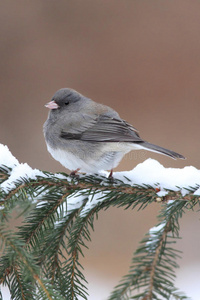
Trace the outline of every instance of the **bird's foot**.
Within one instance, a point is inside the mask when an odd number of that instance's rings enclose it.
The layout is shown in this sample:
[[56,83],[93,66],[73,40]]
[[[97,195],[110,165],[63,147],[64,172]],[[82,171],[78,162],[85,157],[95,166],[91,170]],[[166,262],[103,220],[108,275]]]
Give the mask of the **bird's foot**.
[[76,173],[79,172],[80,168],[77,168],[77,169],[71,172],[70,175],[72,177],[78,177],[80,176]]
[[110,180],[113,180],[113,170],[112,168],[108,177]]

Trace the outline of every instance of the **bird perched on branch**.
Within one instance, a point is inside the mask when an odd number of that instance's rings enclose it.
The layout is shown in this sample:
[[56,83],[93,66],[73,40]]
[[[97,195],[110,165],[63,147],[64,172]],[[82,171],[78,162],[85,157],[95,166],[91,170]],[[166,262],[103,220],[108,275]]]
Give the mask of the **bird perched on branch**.
[[119,114],[114,110],[106,105],[100,104],[82,95],[73,89],[64,88],[57,91],[50,102],[45,105],[50,109],[49,115],[43,127],[46,144],[48,150],[54,158],[71,171],[71,174],[76,174],[77,171],[93,173],[103,170],[111,170],[110,176],[112,176],[112,171],[119,163],[125,154],[133,150],[143,149],[163,154],[175,159],[177,158],[184,159],[184,156],[175,152],[150,143],[141,139],[136,129],[124,120],[120,118]]

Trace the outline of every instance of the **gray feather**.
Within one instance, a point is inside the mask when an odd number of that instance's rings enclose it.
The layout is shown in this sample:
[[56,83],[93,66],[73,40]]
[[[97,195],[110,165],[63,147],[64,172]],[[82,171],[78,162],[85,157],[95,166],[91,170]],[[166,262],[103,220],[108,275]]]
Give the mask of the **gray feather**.
[[90,124],[90,128],[89,126],[85,126],[84,131],[77,133],[65,132],[67,131],[62,130],[61,137],[66,139],[70,139],[94,142],[143,142],[136,130],[136,129],[129,124],[123,120],[115,118],[112,118],[105,115],[100,115],[96,120],[91,123]]
[[148,142],[144,141],[145,142],[141,143],[141,146],[150,150],[153,151],[166,155],[175,159],[179,158],[180,159],[184,159],[186,158],[182,155],[171,150],[169,150],[165,148],[152,144]]

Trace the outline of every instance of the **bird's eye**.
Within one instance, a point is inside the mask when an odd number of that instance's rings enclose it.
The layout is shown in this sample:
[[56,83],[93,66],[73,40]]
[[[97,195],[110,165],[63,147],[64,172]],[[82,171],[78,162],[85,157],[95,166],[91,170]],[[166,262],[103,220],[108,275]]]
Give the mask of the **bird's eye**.
[[67,101],[66,100],[65,105],[68,105],[69,103],[69,101]]

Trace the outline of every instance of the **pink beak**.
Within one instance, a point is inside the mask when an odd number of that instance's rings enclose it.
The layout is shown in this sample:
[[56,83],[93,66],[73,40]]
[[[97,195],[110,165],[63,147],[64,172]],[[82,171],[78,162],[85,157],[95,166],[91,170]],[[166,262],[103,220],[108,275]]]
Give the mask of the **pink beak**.
[[55,109],[59,108],[58,104],[54,101],[51,101],[49,102],[44,106],[50,109]]

